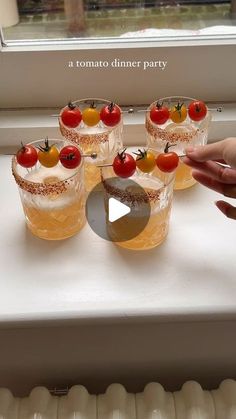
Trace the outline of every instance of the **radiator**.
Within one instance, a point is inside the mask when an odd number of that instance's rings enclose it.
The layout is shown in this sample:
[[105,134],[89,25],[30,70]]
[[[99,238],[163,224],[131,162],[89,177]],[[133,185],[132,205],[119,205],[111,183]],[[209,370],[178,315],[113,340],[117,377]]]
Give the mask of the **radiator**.
[[[0,388],[0,419],[236,419],[236,381],[229,379],[223,381],[218,389],[210,391],[203,390],[201,386],[195,381],[189,381],[184,384],[181,390],[173,393],[166,392],[160,384],[156,383],[149,383],[142,393],[133,394],[127,392],[125,388],[119,384],[113,384],[108,387],[105,394],[95,395],[90,395],[84,386],[76,385],[68,390],[56,390],[50,391],[44,387],[35,387],[28,397],[22,398],[14,397],[8,389]],[[63,395],[58,395],[61,393],[67,393]]]

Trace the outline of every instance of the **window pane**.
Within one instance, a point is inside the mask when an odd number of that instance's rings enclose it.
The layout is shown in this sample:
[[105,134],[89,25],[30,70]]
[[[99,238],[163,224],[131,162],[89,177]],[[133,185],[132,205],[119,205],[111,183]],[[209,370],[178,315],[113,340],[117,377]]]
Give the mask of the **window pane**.
[[[136,37],[145,36],[157,37],[164,36],[211,34],[236,34],[235,20],[236,10],[236,0],[227,1],[221,0],[113,0],[18,0],[17,5],[20,19],[18,24],[4,28],[5,40],[75,38],[125,37],[132,36]],[[11,23],[12,6],[17,0],[1,0],[0,7],[0,22],[5,26]]]

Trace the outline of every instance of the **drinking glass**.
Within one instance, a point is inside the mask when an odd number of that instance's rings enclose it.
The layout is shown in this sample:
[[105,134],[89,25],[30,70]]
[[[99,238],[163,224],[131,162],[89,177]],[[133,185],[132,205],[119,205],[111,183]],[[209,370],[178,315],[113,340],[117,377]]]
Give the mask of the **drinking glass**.
[[[153,248],[161,244],[165,239],[168,234],[173,192],[174,177],[174,173],[167,173],[161,172],[157,167],[151,174],[145,174],[137,169],[132,177],[125,179],[125,183],[115,175],[111,167],[103,167],[101,170],[101,175],[104,188],[104,197],[105,203],[107,231],[110,238],[118,245],[124,248],[135,250],[145,250]],[[114,222],[109,222],[109,198],[119,199],[125,205],[131,208],[131,212],[124,217],[122,217]],[[143,217],[146,217],[145,202],[145,195],[150,208],[149,217],[145,227],[137,236],[128,240],[123,240],[127,235],[127,229],[132,229],[132,227],[143,222]],[[140,186],[146,193],[140,193]]]
[[[100,169],[96,166],[105,162],[109,159],[116,155],[117,151],[122,148],[123,142],[123,129],[122,112],[121,115],[121,120],[115,127],[108,127],[100,120],[96,126],[88,126],[82,121],[77,128],[71,128],[62,123],[61,117],[59,117],[59,124],[61,132],[64,138],[79,145],[84,154],[97,153],[97,159],[87,158],[85,164],[85,186],[87,191],[89,191],[100,182]],[[93,104],[99,112],[102,108],[102,107],[111,103],[112,102],[104,99],[90,98],[73,101],[73,104],[78,106],[81,112],[82,112],[92,104]],[[65,108],[60,111],[62,113]]]
[[[170,109],[180,103],[180,104],[184,103],[187,108],[190,103],[196,99],[178,96],[174,96],[172,97],[166,97],[159,99],[151,104],[148,108],[146,114],[146,121],[145,123],[147,135],[147,143],[148,147],[162,153],[167,143],[171,144],[170,151],[174,151],[180,156],[185,153],[185,148],[188,146],[202,145],[206,144],[208,135],[209,126],[211,119],[211,114],[208,109],[205,118],[201,121],[197,122],[190,119],[189,114],[187,117],[182,123],[175,123],[169,118],[166,123],[161,125],[153,123],[150,118],[150,110],[159,102]],[[195,179],[192,176],[192,169],[183,163],[180,158],[180,161],[176,173],[174,189],[184,189],[190,187],[196,183]]]
[[[86,222],[85,213],[84,167],[83,158],[76,169],[67,169],[59,162],[56,166],[49,168],[43,166],[38,162],[32,169],[27,169],[19,165],[15,155],[12,160],[12,169],[13,175],[18,186],[27,226],[33,234],[43,239],[52,240],[59,240],[67,238],[79,232]],[[48,143],[55,145],[58,151],[70,143],[63,140],[53,139]],[[44,139],[30,143],[34,148],[44,145]]]

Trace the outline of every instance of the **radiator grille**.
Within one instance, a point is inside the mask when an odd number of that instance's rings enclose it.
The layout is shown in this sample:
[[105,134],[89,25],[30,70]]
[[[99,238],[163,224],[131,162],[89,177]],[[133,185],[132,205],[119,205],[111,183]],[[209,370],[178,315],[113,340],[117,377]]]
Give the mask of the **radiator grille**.
[[73,386],[65,395],[54,395],[60,392],[55,391],[53,396],[45,387],[37,387],[33,389],[28,397],[22,398],[15,398],[9,390],[4,388],[0,388],[0,419],[236,419],[236,381],[229,379],[223,381],[217,390],[208,391],[204,390],[197,382],[191,381],[185,383],[180,391],[172,393],[166,392],[160,384],[156,383],[149,383],[145,388],[143,392],[135,394],[127,393],[124,387],[119,384],[113,384],[109,386],[105,394],[95,395],[89,394],[85,387],[79,385]]

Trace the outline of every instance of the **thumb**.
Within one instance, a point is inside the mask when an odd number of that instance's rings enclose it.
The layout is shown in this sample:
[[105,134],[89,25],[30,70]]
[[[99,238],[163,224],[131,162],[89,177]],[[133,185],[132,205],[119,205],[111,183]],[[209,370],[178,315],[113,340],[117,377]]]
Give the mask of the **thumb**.
[[212,160],[222,159],[223,157],[224,149],[226,145],[225,140],[210,144],[209,145],[193,147],[187,147],[185,151],[187,156],[191,159],[194,160],[201,162]]
[[195,148],[192,147],[186,148],[186,155],[191,159],[197,161],[202,162],[210,160],[223,160],[233,168],[236,168],[236,138],[232,137],[233,138],[228,138],[214,143],[203,146],[198,146]]
[[215,204],[220,211],[229,218],[234,219],[236,220],[236,207],[235,207],[224,201],[220,200],[220,201],[215,202]]

